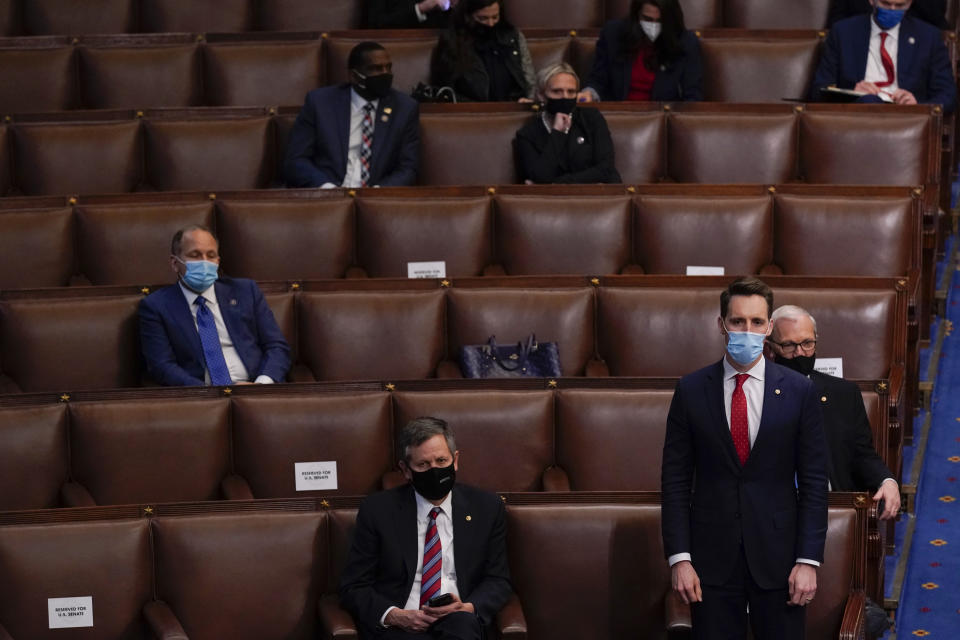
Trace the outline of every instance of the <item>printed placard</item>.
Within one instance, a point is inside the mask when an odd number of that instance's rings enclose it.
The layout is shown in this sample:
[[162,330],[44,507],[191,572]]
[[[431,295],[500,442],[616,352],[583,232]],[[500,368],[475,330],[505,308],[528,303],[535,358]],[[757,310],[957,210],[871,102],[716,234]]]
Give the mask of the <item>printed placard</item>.
[[843,377],[843,360],[841,356],[836,358],[816,358],[814,366],[814,369],[819,372],[841,378]]
[[81,597],[48,598],[48,620],[50,629],[89,627],[94,627],[93,619],[92,596]]
[[296,491],[334,490],[338,489],[336,461],[321,461],[317,462],[309,462],[295,463]]
[[433,261],[429,262],[410,262],[407,264],[408,270],[408,278],[445,278],[446,274],[445,261]]
[[725,275],[725,268],[722,266],[696,266],[688,265],[686,268],[686,275],[695,276],[693,275],[708,276],[721,276]]

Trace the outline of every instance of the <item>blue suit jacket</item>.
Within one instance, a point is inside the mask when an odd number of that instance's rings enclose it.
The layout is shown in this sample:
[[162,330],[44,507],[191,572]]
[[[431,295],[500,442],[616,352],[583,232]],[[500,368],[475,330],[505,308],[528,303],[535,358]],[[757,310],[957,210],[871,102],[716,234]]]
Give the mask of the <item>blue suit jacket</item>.
[[764,401],[758,434],[745,465],[739,463],[723,405],[723,369],[721,361],[682,378],[677,385],[668,416],[662,463],[662,526],[665,555],[691,552],[693,565],[704,585],[722,585],[730,578],[742,543],[751,575],[762,589],[784,589],[797,557],[822,562],[827,525],[827,453],[821,413],[815,387],[806,377],[768,361],[766,365]]
[[[288,187],[318,187],[326,183],[342,184],[346,172],[350,130],[351,87],[348,83],[336,86],[319,88],[308,93],[304,104],[289,135],[284,164],[285,181]],[[391,186],[408,186],[415,183],[419,159],[419,105],[415,100],[392,89],[387,96],[379,100],[375,124],[370,173],[370,185]]]
[[[956,107],[956,90],[947,50],[943,42],[941,32],[925,22],[907,15],[902,19],[898,40],[898,52],[896,65],[898,86],[911,92],[920,104],[942,104],[945,113],[951,113]],[[850,90],[863,79],[867,62],[872,15],[856,16],[837,22],[829,32],[813,82],[810,100],[821,101],[820,88],[832,85]]]
[[[627,99],[631,81],[633,57],[627,57],[619,50],[621,34],[627,27],[627,20],[617,19],[605,23],[597,42],[593,67],[584,87],[592,87],[603,101],[622,101]],[[651,92],[651,101],[698,101],[703,99],[701,58],[699,42],[692,32],[686,31],[681,35],[682,56],[669,65],[662,66],[656,74]]]
[[[200,340],[192,315],[179,284],[159,289],[142,300],[139,307],[141,346],[148,375],[159,384],[171,386],[204,385],[205,362]],[[261,375],[267,375],[276,382],[282,382],[290,367],[290,349],[270,309],[255,282],[247,279],[220,278],[214,285],[217,299],[224,322],[239,356],[252,380]]]

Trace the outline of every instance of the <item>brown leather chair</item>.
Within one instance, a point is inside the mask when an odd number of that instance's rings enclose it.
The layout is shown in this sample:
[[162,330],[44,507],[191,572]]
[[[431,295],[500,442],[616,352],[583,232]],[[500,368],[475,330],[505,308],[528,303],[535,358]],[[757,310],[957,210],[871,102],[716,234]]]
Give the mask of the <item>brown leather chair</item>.
[[19,31],[19,23],[17,10],[18,6],[15,0],[0,0],[0,36],[4,37],[18,35]]
[[321,2],[303,2],[303,0],[261,0],[258,4],[257,26],[264,31],[320,31],[358,29],[362,27],[362,3],[355,0],[325,0]]
[[408,277],[408,262],[445,261],[446,277],[479,276],[493,260],[492,233],[492,214],[489,197],[450,198],[446,197],[402,198],[361,197],[355,200],[357,223],[358,265],[371,277]]
[[152,523],[156,578],[156,600],[147,605],[144,611],[157,637],[178,633],[193,640],[215,640],[226,638],[241,640],[304,640],[318,637],[317,605],[321,591],[327,583],[326,571],[328,547],[325,513],[319,512],[295,513],[263,512],[235,515],[157,518]]
[[572,274],[593,275],[620,273],[631,261],[630,235],[631,225],[631,204],[629,196],[541,196],[499,195],[494,198],[496,214],[494,227],[498,263],[508,275]]
[[444,298],[442,290],[425,291],[306,292],[299,295],[299,358],[317,380],[343,380],[416,379],[433,377],[444,353],[443,336]]
[[797,2],[790,0],[724,0],[724,26],[752,29],[822,29],[826,27],[830,0],[808,0],[804,2]]
[[125,108],[188,107],[203,104],[203,88],[200,51],[197,44],[186,38],[187,43],[164,45],[152,45],[149,40],[137,38],[106,46],[82,46],[78,48],[78,60],[80,73],[82,98],[85,109]]
[[237,43],[210,43],[205,46],[203,60],[206,100],[206,104],[216,106],[301,105],[307,92],[322,85],[324,69],[321,40],[308,41],[249,42]]
[[[98,522],[92,521],[45,525],[0,526],[0,637],[19,640],[55,640],[73,636],[102,640],[116,639],[145,640],[152,638],[141,614],[142,607],[151,599],[153,578],[151,557],[150,522],[147,518]],[[85,629],[49,629],[47,601],[52,597],[91,597],[94,627]]]
[[73,0],[32,0],[19,3],[24,35],[65,35],[130,33],[136,31],[136,10],[140,3],[133,0],[91,0],[80,3]]
[[5,114],[32,112],[59,111],[74,108],[77,104],[76,72],[73,46],[52,45],[48,47],[38,48],[13,47],[0,49],[0,103]]
[[454,433],[460,455],[457,477],[460,481],[492,491],[534,491],[566,489],[566,477],[562,470],[553,468],[555,448],[553,394],[549,391],[485,391],[481,393],[469,391],[394,393],[394,424],[397,432],[412,419],[422,416],[431,416],[446,420]]
[[600,27],[603,23],[603,8],[602,0],[556,0],[546,8],[540,0],[513,0],[505,5],[505,17],[513,24],[521,29],[530,27],[573,28]]
[[494,335],[499,345],[508,345],[525,339],[534,332],[539,342],[557,342],[563,376],[583,376],[594,359],[594,306],[593,291],[587,288],[528,289],[527,288],[450,289],[447,296],[448,354],[451,362],[444,363],[441,377],[460,377],[459,354],[462,346],[484,344]]
[[625,183],[649,183],[661,181],[665,174],[664,155],[667,138],[667,125],[664,116],[660,111],[650,112],[618,112],[604,109],[603,114],[609,127],[614,144],[615,156],[615,165]]
[[296,280],[342,278],[354,261],[356,226],[352,200],[345,198],[272,201],[239,199],[217,200],[217,229],[221,247],[221,262],[224,272],[234,276],[263,280]]
[[299,346],[297,337],[297,315],[295,294],[291,292],[273,291],[267,290],[264,294],[264,298],[268,305],[291,350],[291,370],[287,376],[287,382],[312,381],[313,377],[309,373],[299,362]]
[[[401,36],[389,35],[378,36],[376,31],[367,33],[360,31],[347,34],[338,34],[325,38],[326,86],[351,81],[347,63],[349,54],[353,47],[364,41],[375,40],[385,47],[389,54],[392,62],[394,75],[393,88],[408,95],[419,82],[430,84],[431,62],[437,39],[435,34],[428,32],[421,34]],[[302,95],[299,104],[303,102]]]
[[146,175],[148,184],[161,191],[202,189],[207,190],[255,189],[268,187],[274,177],[275,161],[271,120],[266,116],[239,119],[149,120],[144,126]]
[[819,58],[820,38],[815,31],[802,37],[760,36],[747,32],[732,34],[705,34],[700,41],[703,70],[703,91],[705,101],[749,103],[768,102],[779,103],[785,98],[802,99],[806,97]]
[[230,405],[227,399],[184,399],[73,403],[70,407],[71,483],[64,488],[64,501],[67,506],[91,506],[97,504],[136,504],[140,503],[215,500],[221,498],[221,482],[230,474]]
[[142,182],[142,145],[139,122],[112,121],[112,122],[19,124],[11,127],[13,136],[13,162],[15,182],[20,192],[25,195],[51,195],[131,192]]
[[678,182],[719,183],[779,183],[788,182],[795,178],[797,122],[794,113],[740,113],[736,112],[694,113],[672,113],[668,120],[668,149],[667,172],[669,177]]
[[[287,498],[320,495],[364,495],[380,490],[382,475],[391,469],[393,461],[390,395],[384,392],[364,393],[312,394],[308,396],[238,397],[233,400],[232,421],[234,469],[239,477],[246,481],[251,498]],[[295,478],[295,462],[336,461],[337,488],[320,492],[297,492]]]
[[10,190],[11,179],[10,154],[10,148],[8,131],[8,127],[4,126],[0,126],[0,196],[7,195]]
[[[685,26],[690,29],[717,27],[725,26],[723,12],[724,0],[680,0],[680,4],[683,10]],[[608,2],[626,3],[628,0],[608,0]],[[621,16],[627,16],[626,11],[621,11],[614,15]]]
[[175,278],[169,263],[170,248],[169,241],[176,230],[190,224],[199,224],[212,227],[214,206],[209,202],[198,203],[81,205],[76,207],[76,238],[78,250],[79,272],[90,285],[117,285],[121,284],[154,285],[173,282]]
[[590,75],[594,61],[596,45],[598,39],[598,35],[589,35],[578,32],[570,44],[569,49],[569,62],[573,67],[579,76],[581,84],[585,84]]
[[635,262],[646,274],[684,274],[688,266],[723,266],[727,274],[760,274],[773,260],[772,250],[774,225],[771,199],[767,196],[643,195],[635,197],[636,217],[633,229]]
[[0,409],[0,440],[4,444],[0,449],[0,466],[5,470],[0,476],[0,511],[49,508],[59,506],[59,489],[69,477],[68,443],[68,425],[66,404],[28,407],[9,407]]
[[21,391],[54,391],[88,389],[102,389],[137,386],[139,381],[139,350],[136,312],[139,295],[79,299],[3,300],[0,304],[0,350],[3,354],[3,375]]
[[566,472],[570,482],[569,489],[577,491],[659,491],[661,463],[667,413],[673,396],[673,389],[666,388],[635,390],[589,390],[565,389],[556,393],[557,465]]
[[253,30],[254,9],[252,0],[194,0],[186,3],[181,0],[151,0],[140,4],[140,27],[143,32],[241,32]]
[[0,212],[0,289],[11,289],[41,287],[60,287],[68,284],[76,269],[76,260],[74,248],[74,212],[68,207],[53,209],[35,209],[4,211]]
[[514,161],[513,141],[516,133],[531,115],[527,111],[506,112],[446,113],[421,110],[420,121],[420,170],[417,181],[422,185],[509,184],[516,182],[517,177]]
[[553,64],[569,61],[569,50],[572,40],[569,33],[560,35],[540,34],[532,33],[525,33],[534,68],[538,70]]

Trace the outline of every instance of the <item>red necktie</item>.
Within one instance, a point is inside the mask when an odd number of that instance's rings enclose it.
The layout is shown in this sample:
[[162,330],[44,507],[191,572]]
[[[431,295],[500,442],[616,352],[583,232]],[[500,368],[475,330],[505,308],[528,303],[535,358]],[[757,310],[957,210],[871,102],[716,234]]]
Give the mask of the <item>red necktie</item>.
[[441,546],[436,520],[440,507],[434,507],[429,514],[430,519],[425,537],[421,583],[420,607],[426,605],[429,600],[439,593],[441,582],[442,555]]
[[879,88],[886,87],[892,85],[895,80],[895,70],[893,61],[885,47],[885,43],[888,36],[887,32],[881,32],[880,35],[881,40],[880,45],[880,52],[882,65],[887,77],[886,82],[876,82],[875,85]]
[[731,412],[731,433],[741,465],[745,465],[750,449],[747,403],[745,394],[742,386],[750,374],[736,374],[736,387],[732,395]]

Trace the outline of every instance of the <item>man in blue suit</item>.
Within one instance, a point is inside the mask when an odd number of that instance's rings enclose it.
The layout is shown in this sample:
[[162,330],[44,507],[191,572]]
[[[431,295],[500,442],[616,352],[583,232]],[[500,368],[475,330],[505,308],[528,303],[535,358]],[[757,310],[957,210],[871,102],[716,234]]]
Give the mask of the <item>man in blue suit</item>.
[[747,638],[747,607],[755,640],[804,639],[804,606],[812,601],[817,590],[816,568],[822,562],[827,526],[826,446],[819,403],[812,383],[802,375],[763,358],[764,341],[771,331],[772,290],[756,278],[739,278],[722,293],[718,326],[727,346],[724,359],[679,380],[668,415],[662,462],[662,533],[675,591],[684,602],[691,603],[694,639]]
[[352,83],[316,89],[307,94],[306,100],[289,136],[284,165],[285,180],[288,187],[339,187],[408,186],[414,184],[419,160],[419,109],[416,101],[392,88],[392,64],[386,49],[374,42],[361,42],[352,49],[347,61]]
[[247,279],[219,277],[219,243],[205,226],[191,225],[176,232],[172,240],[170,263],[179,280],[178,284],[159,289],[142,300],[139,309],[141,348],[149,377],[159,384],[172,386],[221,385],[282,382],[290,367],[290,349],[256,283]]
[[941,32],[934,27],[906,13],[912,4],[912,0],[870,0],[874,10],[871,14],[854,16],[837,22],[828,35],[812,86],[811,100],[822,100],[821,89],[829,86],[867,93],[858,102],[891,102],[899,104],[941,104],[945,113],[951,113],[956,107],[956,89],[947,50],[943,42]]

